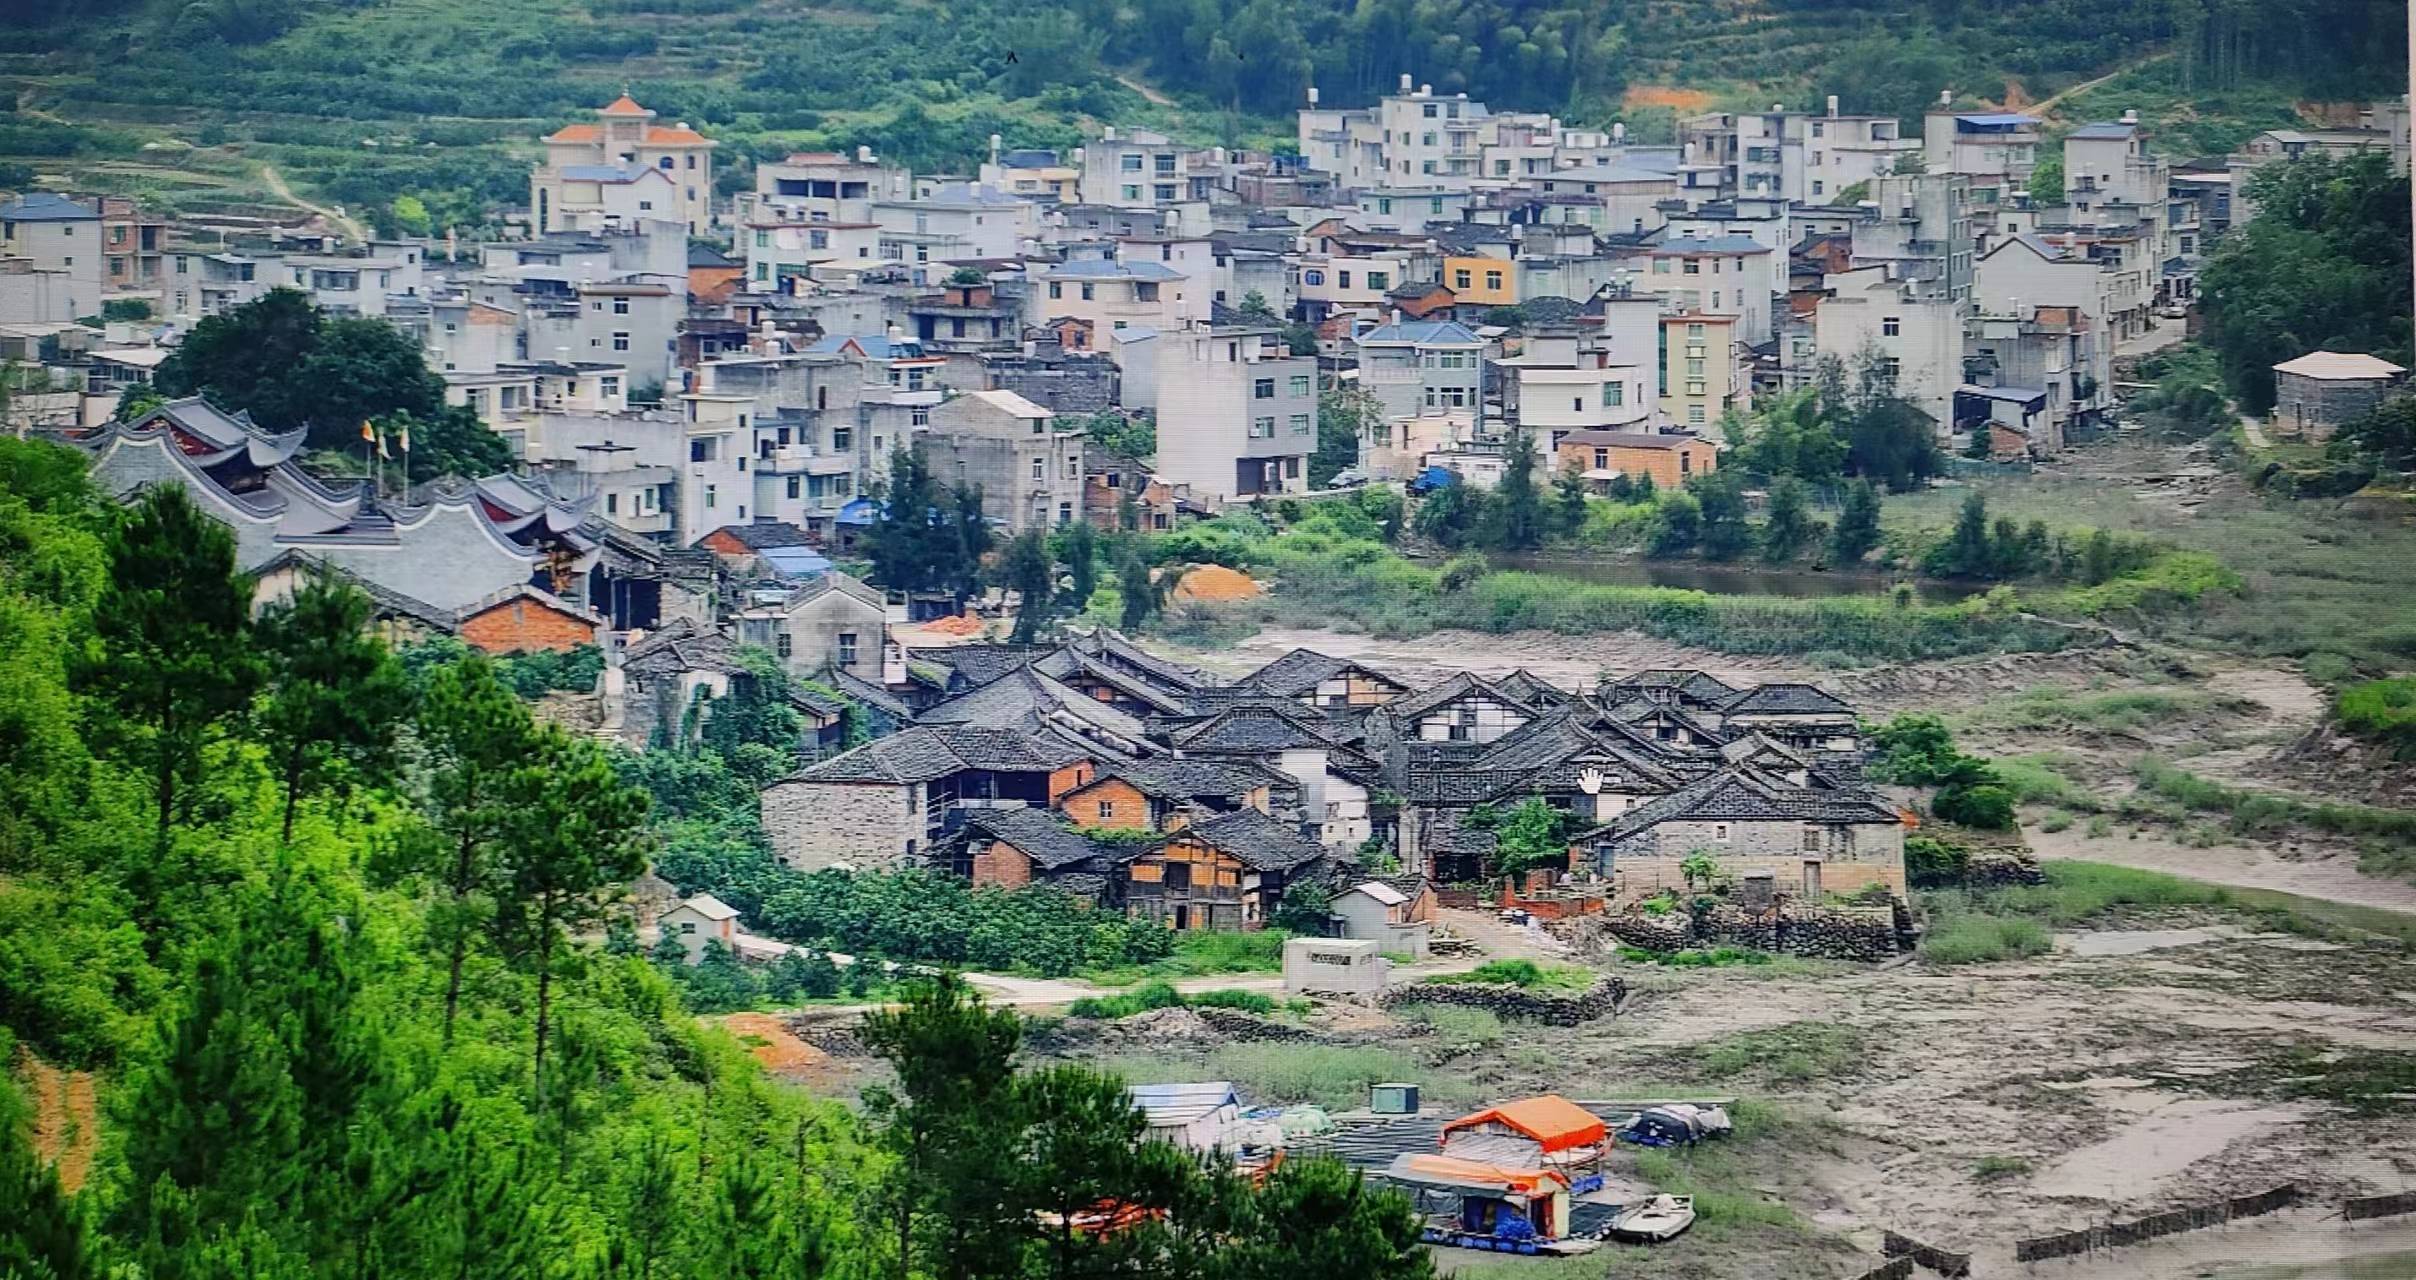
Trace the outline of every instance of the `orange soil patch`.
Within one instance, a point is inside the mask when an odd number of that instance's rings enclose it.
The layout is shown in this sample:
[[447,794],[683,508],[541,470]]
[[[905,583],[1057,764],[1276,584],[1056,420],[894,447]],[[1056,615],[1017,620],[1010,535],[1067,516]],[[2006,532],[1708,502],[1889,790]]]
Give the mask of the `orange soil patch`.
[[2004,95],[2000,104],[2004,109],[2017,111],[2032,105],[2035,100],[2027,93],[2026,88],[2019,79],[2008,77],[2005,82]]
[[751,1053],[767,1071],[784,1075],[806,1074],[829,1064],[828,1055],[796,1036],[777,1018],[762,1013],[734,1013],[720,1019],[726,1030],[746,1043]]
[[18,1064],[34,1108],[33,1125],[34,1150],[39,1158],[56,1163],[61,1184],[69,1193],[79,1190],[86,1180],[101,1135],[93,1073],[62,1070],[21,1050]]
[[978,636],[984,633],[986,625],[977,615],[969,612],[964,614],[940,618],[921,624],[925,631],[954,636]]
[[1623,100],[1628,107],[1674,108],[1681,111],[1696,112],[1708,110],[1713,104],[1713,96],[1705,91],[1675,88],[1671,86],[1630,85],[1625,92]]
[[1207,602],[1224,602],[1251,599],[1263,594],[1263,588],[1247,575],[1223,566],[1206,565],[1183,574],[1172,595],[1177,599]]

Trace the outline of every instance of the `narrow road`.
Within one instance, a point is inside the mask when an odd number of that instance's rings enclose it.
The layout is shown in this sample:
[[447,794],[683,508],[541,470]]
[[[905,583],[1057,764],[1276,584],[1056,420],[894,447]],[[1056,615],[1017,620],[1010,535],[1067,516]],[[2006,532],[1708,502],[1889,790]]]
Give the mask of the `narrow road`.
[[1168,107],[1178,105],[1173,99],[1144,83],[1130,76],[1120,74],[1115,77],[1119,83],[1142,96],[1145,100],[1154,105]]
[[273,166],[263,163],[257,171],[261,180],[278,198],[289,204],[324,217],[337,226],[348,239],[365,242],[368,237],[360,223],[335,209],[306,200],[295,193]]
[[2101,76],[2076,84],[2031,105],[2025,109],[2028,113],[2042,117],[2065,100],[2103,85],[2124,74],[2170,56],[2172,51],[2167,50],[2151,54],[2116,68]]

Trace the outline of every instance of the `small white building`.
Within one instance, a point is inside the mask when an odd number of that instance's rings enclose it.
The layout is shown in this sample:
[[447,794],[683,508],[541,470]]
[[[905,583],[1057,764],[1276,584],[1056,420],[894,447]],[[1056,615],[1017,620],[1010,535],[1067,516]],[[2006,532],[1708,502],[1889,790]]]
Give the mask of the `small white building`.
[[1284,942],[1283,973],[1286,992],[1349,995],[1371,995],[1383,991],[1389,976],[1390,964],[1381,953],[1385,948],[1376,940],[1336,939],[1293,937]]
[[662,913],[656,920],[661,937],[678,939],[687,953],[687,964],[701,963],[707,941],[718,941],[736,953],[738,933],[738,911],[710,894],[699,894]]
[[1332,898],[1328,908],[1345,939],[1376,942],[1380,951],[1408,955],[1415,961],[1427,957],[1432,921],[1412,919],[1417,902],[1394,885],[1378,880],[1368,880],[1341,891]]

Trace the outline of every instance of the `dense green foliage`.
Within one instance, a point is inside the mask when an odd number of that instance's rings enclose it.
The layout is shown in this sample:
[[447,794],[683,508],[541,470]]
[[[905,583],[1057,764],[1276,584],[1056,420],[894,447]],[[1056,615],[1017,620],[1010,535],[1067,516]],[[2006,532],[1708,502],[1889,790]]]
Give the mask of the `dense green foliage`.
[[1959,752],[1945,723],[1933,716],[1908,713],[1870,731],[1867,736],[1873,754],[1865,770],[1874,780],[1913,786],[1934,786],[1933,812],[1943,820],[1981,829],[2010,829],[2014,824],[2014,795],[1989,762]]
[[2341,726],[2350,732],[2391,746],[2401,757],[2416,755],[2416,677],[2400,677],[2362,682],[2342,689],[2335,703],[2335,716]]
[[511,461],[508,447],[465,408],[444,404],[444,381],[429,369],[418,346],[397,327],[378,318],[329,317],[298,290],[279,288],[223,314],[206,316],[155,372],[155,385],[168,396],[202,395],[227,412],[248,412],[256,422],[276,432],[307,427],[312,448],[359,451],[362,426],[375,420],[388,434],[410,434],[409,477],[418,481],[449,473],[476,477],[502,471]]
[[2216,352],[2244,410],[2261,414],[2274,405],[2273,365],[2318,349],[2371,352],[2405,366],[2410,354],[2409,179],[2392,173],[2388,156],[2369,152],[2336,160],[2319,154],[2265,166],[2252,175],[2242,196],[2255,205],[2256,216],[2220,241],[2203,272],[2200,294],[2207,321],[2205,340]]
[[868,534],[867,551],[873,565],[873,580],[888,589],[913,592],[948,592],[960,600],[972,594],[979,582],[981,556],[989,549],[993,535],[984,519],[981,489],[961,482],[952,487],[938,481],[920,452],[903,446],[892,454],[888,478],[878,494],[883,508]]
[[[159,489],[128,515],[97,502],[68,451],[0,441],[0,786],[16,810],[0,828],[0,1061],[25,1053],[103,1073],[101,1131],[65,1134],[93,1158],[90,1182],[70,1195],[32,1147],[12,1073],[0,1072],[0,1273],[57,1280],[117,1275],[179,1280],[855,1277],[1290,1276],[1304,1269],[1412,1280],[1431,1274],[1407,1205],[1334,1164],[1302,1160],[1255,1187],[1224,1166],[1146,1142],[1120,1080],[1079,1069],[1018,1070],[1018,1016],[983,1008],[953,979],[923,985],[864,1031],[897,1083],[870,1093],[868,1119],[770,1083],[734,1041],[689,1019],[676,991],[725,1006],[764,992],[870,992],[872,967],[784,962],[759,978],[722,953],[672,983],[644,957],[615,899],[641,868],[648,799],[595,741],[538,721],[482,656],[444,662],[412,678],[355,627],[366,606],[350,589],[320,582],[255,620],[222,532],[187,527],[179,489]],[[1112,1196],[1144,1209],[1126,1232],[1076,1232],[1070,1218]],[[668,762],[746,760],[745,743]]]

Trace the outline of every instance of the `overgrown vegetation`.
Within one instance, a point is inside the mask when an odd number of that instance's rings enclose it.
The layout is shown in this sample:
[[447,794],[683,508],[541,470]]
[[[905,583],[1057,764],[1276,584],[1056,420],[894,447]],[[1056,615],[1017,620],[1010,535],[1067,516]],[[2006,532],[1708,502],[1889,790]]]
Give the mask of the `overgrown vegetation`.
[[1278,1006],[1273,998],[1262,993],[1228,988],[1189,994],[1180,993],[1168,983],[1158,981],[1109,996],[1085,998],[1072,1003],[1067,1010],[1072,1017],[1099,1020],[1114,1020],[1161,1008],[1205,1006],[1232,1009],[1262,1015],[1273,1014]]
[[1589,990],[1597,978],[1592,971],[1575,966],[1545,965],[1526,959],[1500,959],[1487,961],[1464,973],[1431,975],[1423,981],[1444,984],[1472,983],[1509,986],[1532,991],[1573,993]]
[[2403,760],[2416,755],[2416,677],[2400,677],[2362,682],[2342,690],[2335,701],[2335,717],[2342,727],[2354,734],[2387,745]]

